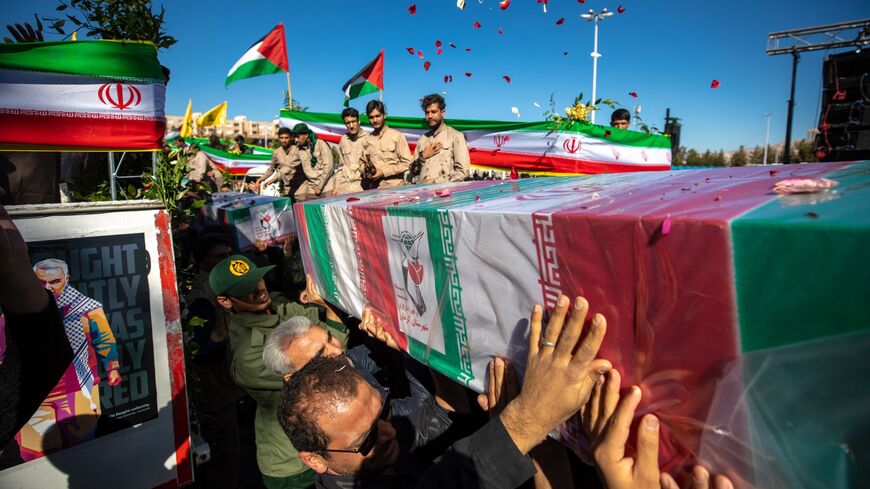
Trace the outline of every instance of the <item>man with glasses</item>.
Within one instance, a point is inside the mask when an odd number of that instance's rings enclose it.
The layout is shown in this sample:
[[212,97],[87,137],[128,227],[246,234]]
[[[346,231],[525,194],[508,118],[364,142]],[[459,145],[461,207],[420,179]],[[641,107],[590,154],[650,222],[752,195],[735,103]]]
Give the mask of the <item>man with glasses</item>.
[[266,488],[307,488],[314,483],[314,475],[298,458],[298,454],[286,436],[282,434],[277,421],[277,406],[284,379],[265,367],[263,360],[263,346],[267,337],[280,323],[296,316],[303,316],[327,329],[344,344],[348,333],[337,315],[311,287],[301,294],[300,301],[305,304],[315,304],[326,308],[326,324],[319,321],[317,308],[292,302],[279,293],[268,293],[263,277],[275,266],[259,267],[242,255],[233,255],[216,264],[209,275],[209,283],[219,305],[229,315],[230,373],[235,383],[244,388],[257,404],[255,419],[255,436],[258,463]]

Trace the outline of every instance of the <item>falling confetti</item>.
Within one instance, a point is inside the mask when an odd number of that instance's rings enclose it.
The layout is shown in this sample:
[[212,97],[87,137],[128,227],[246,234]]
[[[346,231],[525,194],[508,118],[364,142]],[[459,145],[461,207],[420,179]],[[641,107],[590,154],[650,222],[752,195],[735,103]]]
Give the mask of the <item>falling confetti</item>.
[[556,21],[556,25],[560,25],[564,24],[565,20],[564,18],[560,18]]
[[510,5],[511,1],[509,0],[502,0],[499,4],[501,10],[506,10]]
[[511,112],[518,118],[520,118],[520,113],[518,108],[514,106],[515,107],[511,107]]
[[482,198],[478,195],[476,195],[475,198],[476,201],[480,201],[481,199]]
[[436,40],[435,45],[436,47],[440,47],[442,46],[442,42],[440,40]]
[[502,77],[506,82],[510,84],[511,83],[511,79],[510,76],[506,75],[502,76]]
[[444,78],[444,82],[446,83],[454,81],[452,75],[445,75]]
[[533,105],[538,108],[541,108],[540,104],[536,102],[533,102]]
[[498,29],[498,34],[501,34],[499,35],[503,34],[503,29],[501,28]]
[[408,13],[412,15],[414,15],[416,12],[416,4],[411,4],[408,8]]
[[467,52],[471,52],[472,49],[470,48],[466,48],[465,51]]
[[424,57],[423,53],[419,50],[416,51],[418,58],[423,59]]
[[578,0],[578,3],[585,3],[585,0]]
[[470,78],[472,75],[472,73],[470,72],[466,72],[465,75],[466,77]]
[[720,86],[720,82],[718,80],[714,79],[713,79],[711,83],[711,88],[714,89],[718,88]]
[[568,51],[564,51],[563,54],[563,56],[567,56],[569,54]]
[[413,47],[409,47],[405,49],[410,53],[408,54],[414,55],[415,53],[415,49]]
[[425,71],[428,71],[431,65],[432,64],[428,61],[425,61],[423,66]]
[[475,21],[474,25],[473,23],[473,28],[478,28],[482,27],[481,23],[479,21]]
[[617,9],[617,13],[621,14],[625,12],[626,9],[621,5],[619,5]]
[[610,130],[606,130],[604,134],[604,137],[609,137],[611,135],[611,131]]
[[539,4],[542,4],[544,14],[545,13],[547,13],[547,6],[548,0],[537,0],[538,5]]
[[635,92],[629,92],[629,95],[634,98],[637,98],[638,96],[639,95]]
[[435,195],[442,198],[449,197],[452,193],[450,189],[443,189],[435,191]]
[[519,179],[519,175],[515,167],[512,167],[510,174],[510,180],[517,180]]
[[438,48],[436,51],[436,55],[439,55],[443,53],[443,49],[442,48]]
[[449,42],[448,44],[451,48],[455,48],[457,47],[453,42]]
[[457,0],[456,5],[460,10],[463,10],[465,6],[465,0]]

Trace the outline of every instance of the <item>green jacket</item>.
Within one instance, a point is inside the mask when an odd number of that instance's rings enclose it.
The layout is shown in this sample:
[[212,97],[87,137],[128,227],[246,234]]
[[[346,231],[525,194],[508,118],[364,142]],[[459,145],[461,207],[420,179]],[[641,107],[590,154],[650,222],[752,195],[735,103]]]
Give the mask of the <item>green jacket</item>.
[[295,316],[305,316],[314,323],[326,327],[345,345],[347,340],[347,331],[343,325],[330,321],[327,325],[318,320],[318,308],[293,303],[279,293],[272,293],[271,314],[232,313],[229,328],[229,335],[231,355],[230,372],[235,383],[244,388],[257,404],[255,419],[255,435],[258,465],[263,474],[273,477],[287,477],[301,473],[309,468],[298,459],[298,453],[294,448],[278,422],[277,413],[284,378],[265,368],[262,358],[263,345],[270,332],[281,323]]

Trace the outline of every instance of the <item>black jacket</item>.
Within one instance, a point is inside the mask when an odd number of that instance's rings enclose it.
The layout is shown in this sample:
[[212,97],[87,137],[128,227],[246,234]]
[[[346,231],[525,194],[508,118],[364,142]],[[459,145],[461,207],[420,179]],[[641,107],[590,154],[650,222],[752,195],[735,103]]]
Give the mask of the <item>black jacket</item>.
[[396,475],[362,475],[355,477],[341,477],[328,474],[319,474],[316,484],[317,489],[436,489],[459,488],[507,489],[516,488],[535,475],[535,470],[530,458],[521,454],[511,439],[499,418],[494,418],[472,435],[455,442],[435,464],[427,464],[414,455],[417,450],[446,431],[451,423],[448,413],[431,398],[405,418],[395,418],[393,422],[396,431],[401,453],[394,467]]

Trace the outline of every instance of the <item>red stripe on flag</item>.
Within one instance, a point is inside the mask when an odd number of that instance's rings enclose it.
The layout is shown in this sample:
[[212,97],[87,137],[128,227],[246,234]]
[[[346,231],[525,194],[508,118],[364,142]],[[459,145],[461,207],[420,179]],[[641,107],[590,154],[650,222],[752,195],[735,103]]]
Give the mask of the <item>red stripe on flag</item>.
[[48,145],[81,148],[101,148],[123,150],[161,149],[166,126],[165,120],[143,120],[78,117],[51,117],[35,115],[13,114],[5,113],[0,118],[0,144],[21,145]]
[[670,165],[630,165],[599,161],[585,160],[555,156],[543,156],[539,154],[526,154],[492,150],[478,150],[470,149],[471,164],[507,170],[514,168],[519,172],[530,171],[569,174],[591,174],[614,173],[648,171],[665,171],[670,170]]
[[286,72],[290,71],[286,48],[284,27],[283,22],[277,25],[272,31],[263,38],[261,46],[256,50],[271,62]]
[[355,244],[360,268],[359,273],[364,278],[363,285],[363,292],[369,304],[387,324],[387,328],[402,349],[407,351],[407,338],[399,329],[399,322],[394,287],[390,270],[388,245],[383,224],[383,219],[387,214],[386,207],[352,206],[350,212],[356,234]]

